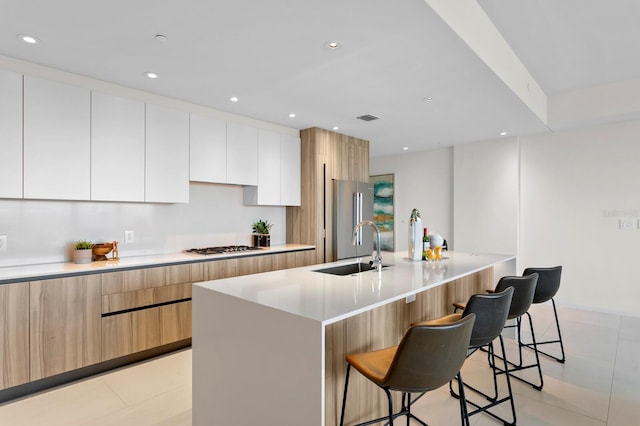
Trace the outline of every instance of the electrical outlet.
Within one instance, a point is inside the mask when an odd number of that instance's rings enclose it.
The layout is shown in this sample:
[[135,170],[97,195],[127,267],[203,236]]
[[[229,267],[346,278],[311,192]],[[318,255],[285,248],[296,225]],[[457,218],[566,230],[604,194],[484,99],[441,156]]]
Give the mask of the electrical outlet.
[[134,231],[130,230],[125,230],[124,233],[124,240],[125,244],[134,242]]
[[414,302],[416,300],[416,296],[417,295],[413,294],[408,296],[405,298],[407,304]]
[[7,248],[7,236],[5,235],[0,235],[0,251],[5,251]]

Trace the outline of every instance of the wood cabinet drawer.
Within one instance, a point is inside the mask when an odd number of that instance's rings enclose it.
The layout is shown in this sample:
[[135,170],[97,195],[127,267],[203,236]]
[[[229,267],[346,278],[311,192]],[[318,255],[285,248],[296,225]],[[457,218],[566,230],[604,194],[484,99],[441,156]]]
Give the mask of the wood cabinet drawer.
[[102,295],[126,292],[183,283],[191,282],[191,266],[187,264],[162,267],[145,268],[126,271],[113,272],[102,274]]
[[191,337],[191,300],[152,308],[138,310],[125,313],[102,317],[102,361],[108,360],[186,339]]
[[191,298],[191,283],[176,284],[140,290],[135,290],[126,292],[107,294],[102,296],[102,314],[116,312],[184,299]]

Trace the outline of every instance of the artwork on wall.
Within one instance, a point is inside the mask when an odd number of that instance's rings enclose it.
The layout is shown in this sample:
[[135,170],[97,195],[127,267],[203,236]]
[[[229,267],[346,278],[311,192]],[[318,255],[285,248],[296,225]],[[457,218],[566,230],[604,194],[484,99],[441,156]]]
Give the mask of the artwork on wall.
[[392,174],[370,176],[370,181],[374,186],[374,204],[373,219],[380,230],[381,236],[381,249],[387,251],[394,251],[394,175]]

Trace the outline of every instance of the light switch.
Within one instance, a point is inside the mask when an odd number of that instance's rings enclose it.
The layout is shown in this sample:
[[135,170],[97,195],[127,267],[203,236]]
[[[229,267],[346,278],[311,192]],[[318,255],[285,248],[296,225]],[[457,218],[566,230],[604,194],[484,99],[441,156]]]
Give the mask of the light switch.
[[622,230],[633,230],[636,226],[636,221],[629,219],[620,219],[619,222],[619,229]]
[[0,235],[0,251],[5,251],[7,248],[7,236],[5,235]]

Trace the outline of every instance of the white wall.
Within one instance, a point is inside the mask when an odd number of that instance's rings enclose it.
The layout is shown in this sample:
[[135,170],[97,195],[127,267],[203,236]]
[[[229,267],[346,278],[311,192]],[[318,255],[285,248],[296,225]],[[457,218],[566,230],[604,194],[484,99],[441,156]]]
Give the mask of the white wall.
[[[521,240],[519,256],[521,266],[563,264],[563,278],[558,297],[561,302],[595,309],[640,315],[640,263],[637,258],[640,253],[640,231],[637,226],[640,213],[640,120],[558,133],[549,136],[521,138]],[[628,220],[634,227],[629,230],[619,230],[619,220]]]
[[[0,199],[0,235],[8,236],[7,251],[0,251],[0,267],[42,263],[69,261],[71,257],[71,244],[78,239],[88,239],[94,242],[119,241],[119,255],[123,257],[147,254],[171,253],[194,247],[231,244],[250,244],[251,224],[260,218],[273,223],[271,244],[285,244],[286,234],[286,216],[284,207],[259,207],[243,206],[242,186],[190,183],[190,200],[188,204],[164,204],[14,200]],[[128,244],[123,244],[125,230],[134,230],[135,242]]]
[[434,232],[443,236],[451,244],[452,226],[451,214],[452,208],[452,148],[436,150],[416,153],[409,152],[395,156],[377,157],[370,158],[370,174],[374,175],[394,173],[394,179],[395,251],[408,251],[408,224],[410,215],[413,208],[420,210],[423,226],[428,228],[429,232]]
[[454,199],[453,206],[453,226],[454,232],[453,245],[457,251],[509,254],[516,254],[518,247],[518,181],[519,177],[518,158],[519,153],[517,137],[464,145],[454,147],[453,176]]
[[[637,258],[640,252],[640,121],[625,122],[531,137],[483,142],[455,147],[452,151],[442,150],[371,159],[372,174],[396,173],[396,218],[398,227],[397,250],[406,250],[406,223],[412,206],[419,208],[429,228],[448,229],[443,234],[447,238],[453,234],[454,249],[464,251],[485,251],[518,254],[517,274],[526,267],[563,265],[563,279],[556,299],[558,303],[596,310],[640,316],[640,263]],[[620,220],[631,225],[631,229],[620,230]],[[433,209],[433,199],[439,200],[438,209]]]

